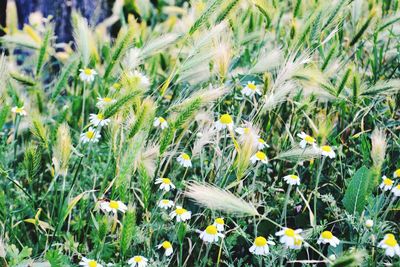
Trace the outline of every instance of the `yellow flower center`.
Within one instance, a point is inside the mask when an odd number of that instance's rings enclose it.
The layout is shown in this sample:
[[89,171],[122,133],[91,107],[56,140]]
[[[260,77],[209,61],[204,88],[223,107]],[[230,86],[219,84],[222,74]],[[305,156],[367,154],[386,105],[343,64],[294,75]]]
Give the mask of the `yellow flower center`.
[[244,128],[243,130],[244,134],[249,134],[250,132],[250,128]]
[[190,160],[190,156],[188,154],[184,153],[182,153],[181,156],[184,160]]
[[258,141],[259,143],[264,144],[265,142],[263,139],[259,138]]
[[296,235],[294,230],[290,228],[287,228],[284,233],[285,233],[286,236],[291,237],[295,237],[295,235]]
[[93,260],[91,260],[88,262],[88,266],[91,267],[96,267],[97,266],[97,262]]
[[118,209],[119,205],[117,201],[110,201],[109,206],[110,208],[114,209]]
[[100,113],[97,115],[97,117],[99,120],[103,120],[104,119],[104,115]]
[[324,231],[323,233],[322,231],[321,237],[324,239],[331,239],[333,238],[333,234],[329,231]]
[[23,108],[17,107],[19,108],[16,108],[15,112],[18,113],[22,113],[23,112]]
[[296,175],[289,175],[290,178],[294,180],[298,180],[300,178]]
[[396,186],[396,189],[400,190],[400,184]]
[[165,241],[162,243],[162,247],[165,249],[168,249],[172,247],[171,243],[169,241]]
[[216,218],[215,221],[215,223],[220,225],[224,225],[224,219],[222,218]]
[[254,244],[258,247],[262,247],[266,245],[267,243],[267,241],[264,237],[260,236],[256,238],[254,242]]
[[384,243],[389,246],[391,247],[395,247],[397,244],[397,242],[395,238],[394,237],[392,238],[386,238],[385,242]]
[[397,169],[394,173],[394,174],[396,177],[400,177],[400,169]]
[[306,135],[304,139],[306,142],[311,144],[315,142],[315,139],[312,137],[308,135]]
[[387,178],[386,177],[383,181],[384,185],[390,186],[394,183],[393,182],[391,179]]
[[104,102],[108,103],[112,101],[112,98],[106,97],[102,99],[103,101]]
[[302,240],[300,239],[295,239],[294,244],[296,246],[301,246],[302,242]]
[[121,88],[121,84],[119,83],[114,83],[112,87],[117,90]]
[[142,262],[142,257],[139,256],[135,256],[133,260],[135,260],[133,261],[137,263]]
[[255,91],[257,87],[256,86],[254,83],[248,83],[247,86],[248,88],[254,91],[254,89]]
[[93,131],[89,131],[87,132],[86,133],[86,137],[90,139],[94,138],[95,134]]
[[217,229],[214,225],[210,225],[206,228],[205,232],[208,234],[212,235],[216,235],[217,233]]
[[229,114],[225,114],[220,117],[220,122],[223,124],[231,124],[233,122],[232,118]]
[[176,214],[181,215],[186,212],[187,212],[187,210],[183,208],[178,208],[175,210]]
[[168,178],[162,178],[162,183],[165,184],[171,184],[171,180]]
[[164,118],[160,117],[158,119],[160,123],[164,123],[166,120]]
[[91,75],[92,74],[92,70],[88,68],[85,68],[84,70],[84,74],[89,75]]
[[329,146],[322,146],[321,149],[325,152],[331,152],[332,150],[333,149]]
[[256,153],[256,157],[260,160],[265,160],[266,158],[266,154],[264,153],[265,152],[259,151]]
[[163,205],[164,204],[168,204],[169,202],[169,200],[162,200]]

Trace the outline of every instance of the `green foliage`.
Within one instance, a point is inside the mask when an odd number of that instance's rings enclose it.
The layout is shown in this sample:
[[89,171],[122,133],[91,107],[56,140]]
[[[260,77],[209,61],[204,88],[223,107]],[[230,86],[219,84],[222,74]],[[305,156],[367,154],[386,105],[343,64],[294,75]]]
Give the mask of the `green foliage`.
[[126,255],[126,253],[130,247],[132,241],[135,236],[136,232],[136,213],[134,209],[131,208],[125,213],[122,224],[122,229],[120,237],[120,247],[121,253],[122,255]]
[[371,171],[366,167],[364,166],[359,169],[356,172],[353,176],[347,188],[343,199],[343,203],[346,209],[349,213],[353,214],[357,212],[360,213],[364,210],[366,203],[367,199],[371,194],[373,189],[370,185],[372,176],[371,175]]

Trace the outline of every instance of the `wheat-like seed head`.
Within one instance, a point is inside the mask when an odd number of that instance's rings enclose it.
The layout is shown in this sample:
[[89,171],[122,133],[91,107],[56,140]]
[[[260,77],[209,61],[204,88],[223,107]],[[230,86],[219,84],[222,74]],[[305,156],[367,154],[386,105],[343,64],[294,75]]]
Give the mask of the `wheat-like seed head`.
[[385,157],[387,144],[386,140],[386,136],[383,130],[378,128],[377,128],[372,132],[371,139],[372,146],[371,151],[371,157],[373,161],[375,167],[376,167],[380,168],[382,165],[384,161]]

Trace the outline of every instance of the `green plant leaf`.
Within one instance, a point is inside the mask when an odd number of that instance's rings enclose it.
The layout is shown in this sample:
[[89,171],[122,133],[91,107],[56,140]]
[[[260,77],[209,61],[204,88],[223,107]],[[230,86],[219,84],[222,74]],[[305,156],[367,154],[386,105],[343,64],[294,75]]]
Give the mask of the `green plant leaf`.
[[347,211],[353,214],[357,212],[361,213],[365,206],[367,200],[367,196],[371,194],[373,189],[369,186],[371,174],[370,170],[364,166],[357,170],[357,171],[351,179],[349,186],[346,190],[344,198],[343,203]]

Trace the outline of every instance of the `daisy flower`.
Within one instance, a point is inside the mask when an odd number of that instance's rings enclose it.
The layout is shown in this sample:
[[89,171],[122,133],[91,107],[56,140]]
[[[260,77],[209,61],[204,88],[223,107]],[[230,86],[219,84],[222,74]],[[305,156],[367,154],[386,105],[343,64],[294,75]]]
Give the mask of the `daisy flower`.
[[399,169],[395,170],[393,176],[395,178],[396,178],[400,177],[400,167]]
[[171,220],[172,219],[176,217],[176,221],[179,222],[183,222],[189,220],[191,217],[191,213],[192,212],[188,211],[180,206],[176,206],[176,209],[170,213]]
[[163,199],[159,201],[158,206],[159,207],[163,209],[167,209],[166,210],[172,207],[173,207],[174,203],[173,201],[167,199]]
[[80,138],[83,143],[91,142],[95,143],[98,142],[101,136],[99,132],[95,128],[91,127],[89,127],[88,131],[84,133],[81,134]]
[[219,232],[223,232],[224,230],[224,219],[222,218],[216,218],[214,221],[213,225],[216,227]]
[[108,105],[116,102],[116,100],[109,97],[103,97],[105,98],[98,97],[98,103],[97,101],[96,106],[99,108],[103,108]]
[[379,187],[384,191],[387,191],[392,189],[393,185],[393,180],[390,179],[385,176],[383,176],[382,179],[383,180]]
[[12,112],[21,116],[26,116],[27,114],[27,113],[24,108],[24,106],[20,107],[16,106],[11,109]]
[[259,236],[254,241],[253,245],[249,248],[249,252],[256,255],[267,255],[269,252],[269,245],[274,245],[276,244],[272,241],[267,241],[265,237]]
[[217,227],[213,225],[209,225],[205,230],[200,233],[200,238],[205,242],[211,243],[216,242],[218,242],[219,237],[223,238],[224,236],[224,235],[218,232]]
[[393,234],[387,234],[383,237],[385,238],[378,244],[378,247],[385,249],[385,255],[392,257],[396,254],[396,255],[400,256],[400,248]]
[[300,137],[302,139],[300,143],[300,147],[304,149],[305,148],[307,144],[312,145],[314,147],[316,146],[315,142],[316,140],[312,137],[303,132],[302,132],[296,136]]
[[261,161],[262,163],[267,164],[268,162],[268,161],[267,157],[265,153],[261,151],[259,151],[251,157],[250,160],[253,164],[257,162],[257,161]]
[[279,236],[280,236],[280,242],[289,248],[295,249],[299,248],[300,245],[301,247],[301,241],[304,239],[299,235],[302,231],[302,229],[292,230],[294,229],[288,228],[284,228],[283,230],[279,231],[274,235]]
[[158,245],[158,249],[160,249],[162,247],[165,251],[165,256],[170,256],[173,252],[172,244],[168,241],[164,241],[164,242]]
[[134,72],[129,75],[129,78],[132,80],[130,81],[139,87],[139,88],[144,89],[148,88],[150,86],[150,82],[148,78],[142,73],[138,71],[135,70]]
[[125,213],[127,209],[127,207],[123,202],[119,201],[113,201],[115,200],[107,201],[103,200],[101,201],[100,202],[100,207],[103,211],[108,212],[112,212],[115,214],[119,211],[123,213]]
[[392,188],[392,192],[395,197],[400,197],[400,184]]
[[81,80],[81,81],[89,83],[93,82],[97,73],[95,70],[88,68],[84,68],[86,69],[80,69],[80,72],[79,77]]
[[153,126],[156,127],[160,127],[162,129],[168,128],[168,124],[166,120],[162,117],[158,117],[154,119]]
[[251,96],[255,94],[256,92],[259,96],[260,95],[262,94],[260,89],[259,88],[255,83],[254,81],[250,81],[252,82],[248,82],[246,86],[242,89],[241,93],[247,96]]
[[122,87],[123,86],[119,83],[117,82],[113,84],[110,89],[113,91],[117,91],[121,89]]
[[373,220],[369,219],[368,218],[365,222],[365,226],[368,228],[372,228],[374,224]]
[[215,126],[217,130],[218,130],[227,129],[225,128],[231,129],[233,126],[233,121],[232,117],[228,114],[223,114],[218,121],[215,122]]
[[324,156],[326,156],[332,159],[336,157],[336,155],[334,151],[330,146],[325,145],[320,147],[321,153]]
[[266,143],[262,138],[258,138],[257,141],[257,146],[259,150],[261,150],[265,148],[265,147],[268,148],[269,148],[269,145],[267,144]]
[[128,260],[128,264],[132,267],[143,267],[147,266],[148,260],[148,259],[142,256],[134,256]]
[[241,135],[247,135],[251,133],[251,129],[248,127],[239,127],[235,129],[235,132]]
[[97,127],[100,126],[107,126],[109,124],[110,120],[111,119],[106,119],[102,113],[98,113],[100,114],[90,114],[89,118],[91,123],[95,126]]
[[175,185],[173,184],[169,178],[160,178],[156,179],[155,185],[156,184],[160,184],[160,189],[165,191],[168,192],[171,190],[169,189],[175,189]]
[[286,184],[293,185],[300,185],[300,180],[299,176],[292,174],[291,175],[287,175],[282,178],[288,183]]
[[181,153],[179,157],[178,155],[177,161],[181,164],[180,165],[186,168],[188,167],[192,167],[192,165],[191,160],[189,155],[185,153]]
[[81,261],[79,263],[80,266],[87,267],[102,267],[104,266],[98,263],[94,260],[88,259],[85,257],[83,257]]
[[329,243],[332,247],[336,247],[340,242],[340,240],[336,237],[333,235],[331,231],[323,231],[320,236],[317,242],[317,244],[325,244]]

